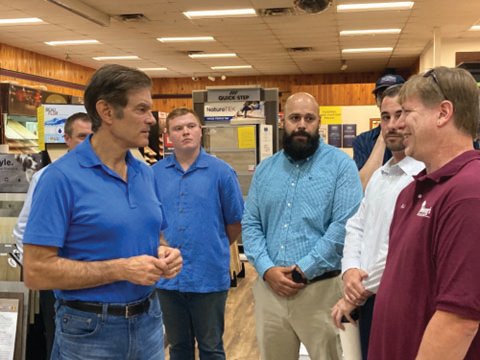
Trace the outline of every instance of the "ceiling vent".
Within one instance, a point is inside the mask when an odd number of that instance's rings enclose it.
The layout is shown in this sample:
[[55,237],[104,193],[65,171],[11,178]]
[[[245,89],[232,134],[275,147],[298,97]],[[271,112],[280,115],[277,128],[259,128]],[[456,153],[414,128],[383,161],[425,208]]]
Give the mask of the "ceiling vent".
[[201,54],[206,53],[202,50],[190,50],[185,52],[183,51],[179,51],[182,53],[187,53],[185,54],[190,55]]
[[272,8],[258,9],[257,12],[259,16],[268,17],[287,16],[294,15],[296,14],[296,10],[292,7],[280,7],[278,8]]
[[149,20],[144,14],[138,13],[134,13],[130,14],[122,14],[115,16],[119,21],[127,23],[134,22],[148,22]]
[[313,51],[313,48],[311,47],[293,47],[291,48],[287,48],[287,51],[293,53],[304,53]]

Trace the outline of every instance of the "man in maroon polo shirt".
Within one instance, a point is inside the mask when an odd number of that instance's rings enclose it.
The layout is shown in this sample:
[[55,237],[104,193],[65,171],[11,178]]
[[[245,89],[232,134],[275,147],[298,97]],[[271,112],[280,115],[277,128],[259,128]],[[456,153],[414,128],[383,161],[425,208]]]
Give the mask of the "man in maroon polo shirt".
[[400,97],[403,113],[399,121],[403,133],[406,154],[425,163],[426,168],[398,197],[390,230],[390,242],[385,271],[376,297],[369,351],[369,360],[451,359],[480,359],[480,335],[478,331],[480,320],[480,153],[473,150],[472,140],[476,135],[479,116],[479,91],[473,78],[466,70],[437,67],[421,75],[414,76],[401,88]]

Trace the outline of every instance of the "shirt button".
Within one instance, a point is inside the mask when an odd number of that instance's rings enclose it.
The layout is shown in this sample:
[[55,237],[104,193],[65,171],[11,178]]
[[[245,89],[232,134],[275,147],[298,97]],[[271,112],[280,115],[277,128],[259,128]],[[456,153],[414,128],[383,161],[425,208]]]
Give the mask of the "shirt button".
[[290,207],[291,207],[291,203],[287,203],[287,206]]
[[287,228],[288,226],[288,224],[284,224],[284,228]]
[[422,194],[418,194],[420,195],[416,196],[420,199],[422,198]]
[[281,249],[284,249],[284,246],[282,244]]
[[299,166],[299,164],[296,164],[297,169]]
[[295,186],[295,183],[293,182],[290,184],[293,186]]

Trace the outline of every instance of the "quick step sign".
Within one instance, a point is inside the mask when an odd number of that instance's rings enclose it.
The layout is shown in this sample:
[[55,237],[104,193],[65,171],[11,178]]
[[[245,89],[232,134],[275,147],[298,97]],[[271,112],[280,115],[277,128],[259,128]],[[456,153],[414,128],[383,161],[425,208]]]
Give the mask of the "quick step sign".
[[250,101],[261,101],[261,88],[239,88],[237,89],[208,89],[207,94],[207,102],[230,102],[237,101],[241,102]]

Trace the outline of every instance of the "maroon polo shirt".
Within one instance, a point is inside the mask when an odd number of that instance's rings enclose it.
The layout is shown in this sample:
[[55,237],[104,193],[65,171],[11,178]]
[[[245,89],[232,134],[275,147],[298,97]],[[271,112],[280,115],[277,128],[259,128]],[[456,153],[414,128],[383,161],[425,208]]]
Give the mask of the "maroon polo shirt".
[[[415,181],[405,188],[398,197],[390,230],[390,240],[386,266],[376,298],[369,350],[368,360],[406,360],[415,359],[427,324],[436,310],[440,310],[456,314],[463,317],[480,321],[480,152],[471,150],[460,155],[433,173],[428,174],[424,171],[415,177]],[[471,344],[466,359],[480,359],[480,330]]]

